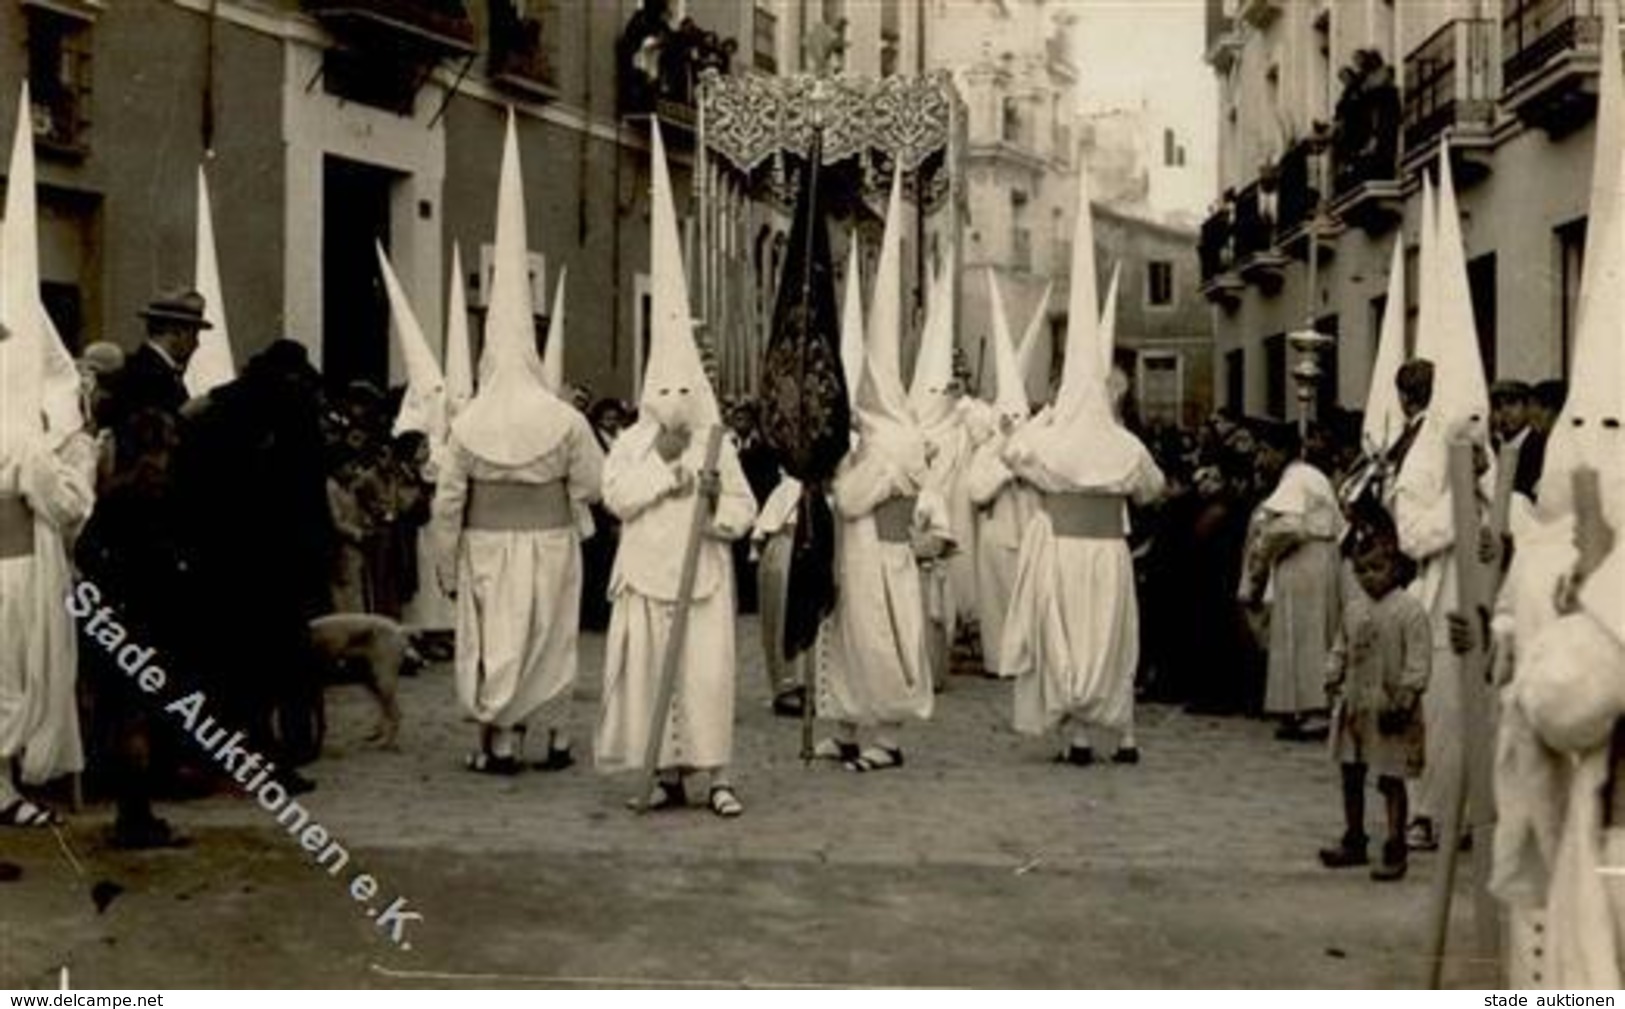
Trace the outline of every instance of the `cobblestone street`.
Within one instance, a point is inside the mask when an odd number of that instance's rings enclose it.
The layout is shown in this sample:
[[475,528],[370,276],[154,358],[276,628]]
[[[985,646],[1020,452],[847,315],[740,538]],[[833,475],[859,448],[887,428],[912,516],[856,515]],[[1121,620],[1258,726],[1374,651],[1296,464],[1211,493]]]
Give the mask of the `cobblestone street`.
[[[399,752],[380,752],[361,743],[374,711],[359,689],[333,690],[329,755],[310,771],[320,788],[302,801],[337,839],[411,900],[424,917],[410,954],[378,941],[336,882],[310,865],[260,808],[233,796],[173,807],[166,814],[198,839],[194,850],[132,857],[101,848],[102,807],[77,818],[68,831],[90,878],[113,878],[128,892],[87,930],[82,890],[50,836],[9,831],[4,841],[27,874],[0,903],[0,982],[48,983],[57,963],[72,959],[88,984],[401,983],[507,981],[598,984],[675,982],[903,985],[1410,986],[1419,981],[1430,857],[1417,859],[1409,880],[1394,887],[1320,869],[1313,853],[1340,829],[1334,768],[1319,745],[1277,742],[1263,721],[1192,716],[1168,706],[1141,709],[1142,765],[1078,769],[1051,764],[1052,744],[1019,738],[1008,729],[1009,684],[956,675],[929,725],[908,730],[906,768],[867,776],[800,762],[798,723],[770,715],[754,620],[741,620],[736,777],[749,812],[724,822],[701,810],[642,819],[624,808],[635,780],[596,775],[589,767],[491,780],[461,769],[474,732],[457,714],[447,667],[435,665],[402,687],[406,721]],[[587,637],[572,727],[585,755],[596,711],[602,638]]]

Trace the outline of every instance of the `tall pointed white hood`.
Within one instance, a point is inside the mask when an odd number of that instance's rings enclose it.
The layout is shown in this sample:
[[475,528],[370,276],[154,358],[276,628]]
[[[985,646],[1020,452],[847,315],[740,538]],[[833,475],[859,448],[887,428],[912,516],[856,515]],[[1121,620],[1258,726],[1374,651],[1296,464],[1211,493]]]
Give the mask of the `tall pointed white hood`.
[[850,243],[846,274],[841,323],[841,357],[849,404],[855,405],[863,372],[865,348],[864,319],[862,303],[859,248],[855,233]]
[[445,375],[447,390],[448,418],[453,418],[472,400],[474,393],[474,372],[460,248],[454,241],[448,297],[447,319],[445,331]]
[[1017,363],[1028,393],[1029,410],[1034,396],[1044,401],[1048,400],[1052,391],[1050,387],[1051,379],[1050,363],[1041,352],[1051,347],[1044,330],[1048,320],[1048,308],[1053,292],[1053,283],[1047,284],[1034,309],[1017,348]]
[[1488,385],[1482,360],[1472,306],[1459,213],[1448,155],[1448,144],[1440,150],[1436,243],[1431,292],[1424,288],[1424,297],[1433,297],[1427,355],[1435,366],[1434,394],[1428,410],[1429,422],[1438,424],[1446,433],[1471,422],[1487,441],[1489,410]]
[[1080,168],[1070,281],[1066,349],[1062,378],[1053,409],[1046,422],[1029,425],[1015,450],[1018,456],[1030,454],[1069,486],[1077,490],[1120,485],[1139,464],[1145,449],[1123,426],[1110,406],[1097,292],[1096,265],[1087,170]]
[[1109,378],[1115,365],[1116,338],[1119,292],[1121,272],[1121,263],[1115,263],[1113,267],[1101,313],[1098,335],[1102,374]]
[[921,336],[921,344],[909,393],[910,408],[921,427],[928,430],[949,423],[954,416],[955,400],[949,388],[953,378],[953,356],[955,341],[953,322],[957,288],[954,276],[953,257],[951,253],[944,258],[943,267],[934,273],[934,282],[928,296],[927,313]]
[[542,362],[543,377],[549,388],[562,399],[564,395],[565,294],[567,275],[567,267],[560,267]]
[[381,244],[375,242],[375,251],[390,307],[394,328],[407,376],[407,387],[393,425],[392,434],[398,435],[410,431],[422,432],[433,445],[442,441],[446,433],[446,382],[417,317]]
[[197,175],[197,208],[195,258],[195,288],[204,300],[204,319],[211,325],[198,334],[198,345],[185,370],[184,380],[188,393],[197,397],[233,379],[236,372],[228,331],[212,218],[212,209],[205,168],[200,164]]
[[40,298],[36,194],[31,108],[26,81],[21,89],[0,236],[0,342],[0,457],[42,439],[52,447],[83,427],[78,371],[49,320]]
[[651,126],[652,219],[651,223],[652,281],[652,333],[649,359],[642,379],[639,413],[653,421],[683,419],[694,429],[714,425],[721,421],[721,414],[693,334],[693,323],[664,144],[657,122]]
[[903,224],[901,192],[901,168],[894,173],[881,249],[872,291],[863,373],[856,402],[857,419],[864,445],[886,454],[911,471],[924,470],[925,442],[912,413],[900,375],[902,312],[902,274],[901,235]]
[[1031,410],[1023,377],[1008,320],[1007,311],[994,269],[988,268],[987,273],[992,332],[996,390],[994,405],[998,414],[1018,422],[1025,421]]
[[534,308],[531,301],[525,205],[514,115],[510,108],[498,192],[494,269],[477,393],[455,422],[453,430],[459,442],[473,454],[497,465],[516,466],[530,462],[555,447],[565,428],[558,422],[565,407],[546,387],[536,346]]
[[1385,454],[1403,430],[1405,421],[1396,386],[1397,373],[1405,361],[1406,292],[1405,287],[1405,246],[1403,240],[1396,240],[1393,250],[1384,312],[1363,415],[1362,428],[1363,447],[1368,453]]
[[1567,400],[1550,434],[1539,493],[1540,510],[1556,516],[1572,512],[1572,473],[1582,465],[1598,471],[1608,520],[1618,529],[1625,521],[1625,435],[1620,434],[1625,395],[1625,78],[1622,74],[1617,10],[1606,4],[1596,141],[1585,254]]

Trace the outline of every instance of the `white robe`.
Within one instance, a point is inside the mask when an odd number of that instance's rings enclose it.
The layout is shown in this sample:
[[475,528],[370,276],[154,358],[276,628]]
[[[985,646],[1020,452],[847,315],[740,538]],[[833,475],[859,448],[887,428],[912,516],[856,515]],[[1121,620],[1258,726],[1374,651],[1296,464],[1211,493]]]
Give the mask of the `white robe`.
[[[1447,450],[1429,440],[1440,437],[1426,426],[1406,457],[1397,476],[1391,505],[1401,550],[1417,564],[1417,574],[1408,589],[1428,610],[1433,629],[1433,653],[1431,675],[1422,701],[1426,740],[1426,763],[1415,792],[1413,815],[1441,822],[1449,782],[1458,774],[1462,753],[1460,659],[1450,644],[1448,617],[1457,607],[1457,573],[1453,549],[1456,533],[1447,470]],[[1493,485],[1493,474],[1481,478]]]
[[0,774],[9,760],[17,759],[23,783],[33,785],[84,770],[76,697],[77,631],[64,603],[73,579],[63,532],[76,526],[88,516],[94,499],[95,447],[88,437],[76,434],[54,453],[40,443],[17,458],[0,461],[0,491],[22,495],[34,514],[32,555],[0,560]]
[[[696,429],[684,454],[670,465],[653,448],[652,431],[635,429],[618,439],[605,466],[604,505],[622,521],[620,543],[609,585],[614,604],[607,638],[602,708],[595,738],[595,762],[602,772],[643,768],[659,687],[659,678],[678,596],[683,555],[696,503],[695,489],[676,496],[678,465],[692,475],[703,468],[708,429]],[[702,541],[683,648],[676,672],[671,705],[657,762],[660,768],[723,768],[731,761],[735,694],[735,599],[730,542],[750,531],[757,509],[731,437],[724,439],[718,465],[722,491]]]
[[[504,729],[522,725],[545,707],[566,701],[577,680],[579,615],[582,580],[581,519],[588,503],[598,498],[603,455],[584,417],[561,405],[558,415],[561,427],[555,446],[533,461],[517,466],[498,465],[473,454],[453,434],[437,482],[432,521],[440,569],[455,565],[457,583],[455,677],[458,700],[466,712],[478,722]],[[462,523],[471,480],[540,484],[562,479],[577,519],[573,526],[531,530],[466,529]]]
[[[1139,624],[1132,559],[1126,538],[1109,540],[1055,536],[1047,513],[1041,509],[1026,529],[1001,647],[1001,672],[1016,677],[1013,726],[1020,732],[1038,736],[1066,720],[1121,731],[1131,724],[1139,645]],[[1019,467],[1016,474],[1046,492],[1094,492],[1121,495],[1142,503],[1161,495],[1165,478],[1141,444],[1137,463],[1122,480],[1109,486],[1073,487],[1035,460]]]
[[957,409],[945,420],[924,435],[938,450],[930,463],[927,485],[945,504],[949,531],[956,547],[944,562],[931,566],[926,573],[933,583],[932,594],[939,601],[931,615],[946,629],[950,643],[960,622],[979,619],[975,566],[975,514],[963,480],[974,451],[971,436],[962,410]]
[[980,631],[984,669],[996,675],[1004,675],[1001,650],[1009,603],[1013,596],[1022,542],[1028,525],[1041,505],[1038,493],[1018,479],[1000,457],[1007,439],[998,436],[983,443],[975,452],[965,474],[967,496],[977,513],[975,548]]
[[881,541],[873,514],[878,505],[896,496],[917,495],[913,524],[915,534],[948,537],[947,505],[934,492],[918,488],[913,480],[883,454],[860,447],[844,460],[833,484],[833,500],[838,517],[836,566],[839,591],[835,609],[821,630],[817,654],[817,711],[821,717],[871,727],[931,717],[934,700],[932,671],[929,663],[920,575],[912,544]]

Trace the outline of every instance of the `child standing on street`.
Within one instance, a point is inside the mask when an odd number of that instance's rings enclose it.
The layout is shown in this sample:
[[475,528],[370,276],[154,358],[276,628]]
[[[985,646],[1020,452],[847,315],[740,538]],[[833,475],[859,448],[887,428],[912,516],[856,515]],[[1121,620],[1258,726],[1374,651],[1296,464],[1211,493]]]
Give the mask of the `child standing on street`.
[[1420,704],[1431,670],[1432,643],[1429,616],[1420,602],[1402,590],[1408,565],[1391,525],[1374,523],[1355,534],[1352,552],[1353,584],[1346,585],[1340,625],[1327,665],[1327,694],[1334,704],[1332,753],[1340,763],[1346,830],[1339,844],[1320,850],[1321,863],[1330,869],[1368,865],[1369,859],[1364,823],[1365,782],[1369,768],[1377,774],[1377,788],[1385,800],[1388,829],[1380,864],[1371,870],[1373,880],[1396,881],[1406,875],[1408,806],[1405,779],[1419,776],[1424,762],[1424,730]]

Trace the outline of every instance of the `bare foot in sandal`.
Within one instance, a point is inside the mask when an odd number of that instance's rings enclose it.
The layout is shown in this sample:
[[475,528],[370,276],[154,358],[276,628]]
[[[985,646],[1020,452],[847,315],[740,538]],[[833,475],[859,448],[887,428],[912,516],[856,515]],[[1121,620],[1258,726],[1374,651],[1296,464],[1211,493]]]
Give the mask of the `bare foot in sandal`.
[[710,788],[708,804],[711,811],[716,815],[723,818],[734,818],[744,813],[744,806],[731,785],[719,784]]
[[45,828],[59,825],[61,821],[57,814],[45,807],[40,806],[21,796],[14,796],[11,800],[0,807],[0,826],[29,829]]

